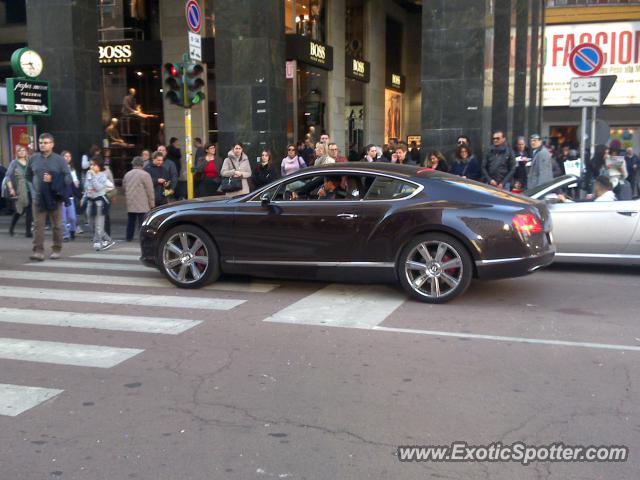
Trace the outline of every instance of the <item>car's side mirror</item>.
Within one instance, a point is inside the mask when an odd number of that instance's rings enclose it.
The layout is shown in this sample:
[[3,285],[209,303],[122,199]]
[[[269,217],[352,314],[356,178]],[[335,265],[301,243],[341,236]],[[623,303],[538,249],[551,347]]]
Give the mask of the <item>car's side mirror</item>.
[[270,201],[270,197],[268,193],[266,193],[261,196],[261,203],[262,207],[267,207],[271,203]]

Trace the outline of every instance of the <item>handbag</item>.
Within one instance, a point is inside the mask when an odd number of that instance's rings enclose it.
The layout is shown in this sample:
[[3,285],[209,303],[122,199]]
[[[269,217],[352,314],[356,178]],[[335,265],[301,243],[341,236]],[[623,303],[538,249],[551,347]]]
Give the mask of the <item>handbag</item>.
[[219,190],[224,193],[228,193],[237,191],[242,190],[243,186],[242,183],[242,179],[233,177],[224,177],[220,185]]
[[[242,178],[230,177],[224,177],[221,182],[219,189],[220,192],[225,193],[229,193],[237,191],[242,190],[243,186]],[[239,170],[238,169],[232,159],[231,162],[235,170]]]

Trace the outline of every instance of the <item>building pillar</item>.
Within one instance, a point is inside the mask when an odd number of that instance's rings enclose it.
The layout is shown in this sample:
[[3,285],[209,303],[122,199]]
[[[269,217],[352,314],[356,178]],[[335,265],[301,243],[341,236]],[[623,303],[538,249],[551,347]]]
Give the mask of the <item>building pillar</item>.
[[287,113],[286,105],[284,1],[246,0],[216,0],[216,88],[220,155],[225,155],[235,142],[243,143],[252,165],[256,165],[256,160],[263,148],[269,148],[277,161],[284,156],[287,141],[286,132]]
[[44,68],[40,79],[50,81],[52,101],[52,117],[34,117],[40,133],[47,131],[55,135],[56,151],[64,149],[71,151],[77,160],[93,144],[102,144],[103,128],[101,121],[101,78],[98,60],[98,16],[95,2],[79,2],[75,0],[26,0],[27,18],[27,36],[28,46],[38,52],[43,58]]
[[495,0],[494,22],[493,61],[492,111],[492,118],[491,127],[492,131],[499,130],[503,131],[510,141],[511,135],[509,117],[509,109],[511,100],[509,95],[510,83],[510,53],[511,44],[510,40],[511,28],[511,0]]
[[386,73],[385,60],[386,44],[385,33],[386,27],[385,2],[381,0],[369,0],[365,5],[365,37],[364,56],[371,64],[370,82],[365,85],[364,138],[364,144],[372,144],[381,145],[384,139],[385,115],[385,77]]
[[529,73],[528,60],[528,36],[529,16],[531,0],[516,0],[515,10],[516,22],[515,57],[515,77],[513,109],[513,135],[519,135],[528,136],[526,112],[528,105],[528,95],[526,90],[528,71]]
[[485,108],[491,109],[491,97],[486,98],[485,81],[485,52],[487,45],[487,27],[485,23],[488,12],[485,2],[474,0],[435,0],[423,3],[422,22],[422,136],[423,151],[434,149],[445,151],[453,149],[458,135],[464,134],[470,137],[473,148],[482,147],[487,140]]
[[327,44],[334,47],[333,70],[328,72],[328,132],[332,141],[336,143],[345,155],[348,150],[345,133],[346,129],[345,108],[345,51],[344,46],[346,42],[345,9],[346,9],[345,0],[331,0],[327,9]]

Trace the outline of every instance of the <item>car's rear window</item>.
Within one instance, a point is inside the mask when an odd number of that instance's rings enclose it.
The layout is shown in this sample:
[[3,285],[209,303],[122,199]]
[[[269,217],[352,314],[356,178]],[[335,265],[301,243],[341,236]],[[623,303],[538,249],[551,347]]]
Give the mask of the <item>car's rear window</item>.
[[419,188],[414,184],[393,178],[378,176],[369,189],[364,200],[388,200],[405,198],[410,196]]

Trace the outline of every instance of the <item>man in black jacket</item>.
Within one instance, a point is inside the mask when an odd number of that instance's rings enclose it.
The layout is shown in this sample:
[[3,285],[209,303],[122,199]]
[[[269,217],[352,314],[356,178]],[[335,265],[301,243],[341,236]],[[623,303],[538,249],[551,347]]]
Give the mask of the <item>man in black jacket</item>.
[[46,198],[48,193],[52,193],[52,185],[55,179],[56,190],[60,190],[63,185],[70,186],[72,182],[70,171],[66,161],[59,155],[53,152],[54,144],[54,137],[49,133],[42,133],[39,137],[39,152],[35,153],[29,160],[26,175],[27,181],[31,182],[32,188],[34,227],[33,254],[29,257],[33,260],[43,261],[45,259],[44,252],[44,229],[47,216],[50,216],[53,229],[53,241],[52,252],[49,258],[54,259],[59,259],[63,241],[62,208],[62,198],[53,196],[50,198],[50,202],[43,201],[43,193]]
[[483,177],[485,182],[493,186],[500,188],[510,189],[510,185],[516,169],[516,164],[512,149],[508,146],[504,133],[498,130],[493,133],[492,138],[492,143],[485,155],[481,165]]

